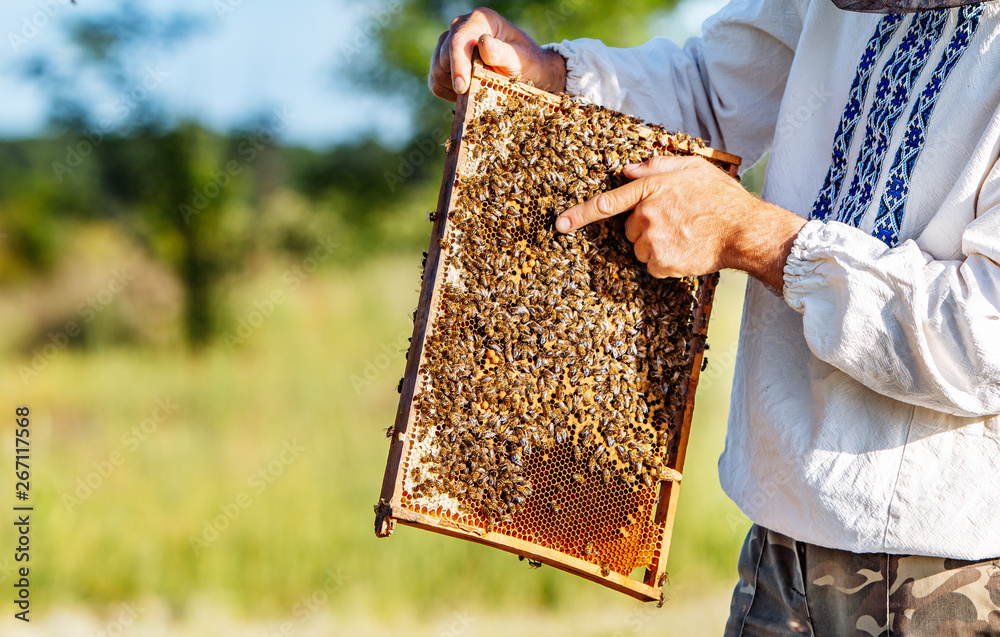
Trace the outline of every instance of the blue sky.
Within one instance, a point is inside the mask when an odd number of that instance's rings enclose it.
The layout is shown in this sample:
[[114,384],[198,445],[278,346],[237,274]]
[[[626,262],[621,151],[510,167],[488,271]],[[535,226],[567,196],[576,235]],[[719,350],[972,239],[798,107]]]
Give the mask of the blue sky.
[[[286,141],[320,147],[359,136],[376,128],[391,139],[406,134],[406,122],[393,108],[372,96],[360,95],[335,73],[336,64],[345,57],[345,42],[364,42],[366,31],[381,13],[379,3],[338,0],[287,0],[281,3],[258,0],[142,0],[141,5],[160,11],[184,10],[204,17],[207,29],[171,51],[162,52],[148,62],[158,75],[153,90],[173,113],[197,119],[222,131],[242,124],[256,113],[277,108],[291,114],[293,118],[283,134]],[[75,6],[67,0],[4,0],[0,15],[0,137],[25,136],[39,132],[44,122],[44,102],[39,91],[19,76],[18,68],[32,55],[42,51],[66,51],[61,25],[75,16],[101,12],[117,5],[116,0],[78,0]],[[702,20],[723,4],[721,0],[688,0],[673,18],[663,23],[664,35],[682,39],[697,30]],[[114,96],[98,96],[110,114]]]

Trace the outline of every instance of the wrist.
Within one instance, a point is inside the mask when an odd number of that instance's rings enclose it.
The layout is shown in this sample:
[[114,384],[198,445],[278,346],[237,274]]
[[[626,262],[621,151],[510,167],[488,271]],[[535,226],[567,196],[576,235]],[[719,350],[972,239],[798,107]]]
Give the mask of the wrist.
[[761,200],[754,198],[749,204],[745,214],[736,216],[738,220],[728,251],[727,267],[744,271],[750,275],[780,292],[783,287],[785,266],[795,240],[807,220],[779,207]]
[[565,92],[567,75],[566,60],[562,55],[555,51],[550,49],[542,49],[541,56],[541,61],[542,77],[538,87],[552,93],[560,93]]

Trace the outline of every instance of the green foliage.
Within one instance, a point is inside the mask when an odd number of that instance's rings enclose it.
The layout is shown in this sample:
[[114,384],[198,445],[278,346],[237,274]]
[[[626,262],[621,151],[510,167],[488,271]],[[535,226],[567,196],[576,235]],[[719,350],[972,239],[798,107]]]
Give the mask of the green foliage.
[[[377,28],[373,43],[367,50],[348,57],[351,64],[342,69],[364,89],[404,97],[413,117],[413,139],[425,138],[450,112],[452,106],[431,95],[426,83],[430,59],[439,36],[457,15],[471,11],[475,5],[439,0],[390,0],[377,16]],[[598,0],[542,0],[534,2],[517,2],[513,0],[501,0],[480,3],[497,11],[541,43],[586,37],[600,39],[614,46],[634,46],[654,35],[647,30],[654,18],[666,14],[677,4],[677,0],[624,0],[614,3]]]

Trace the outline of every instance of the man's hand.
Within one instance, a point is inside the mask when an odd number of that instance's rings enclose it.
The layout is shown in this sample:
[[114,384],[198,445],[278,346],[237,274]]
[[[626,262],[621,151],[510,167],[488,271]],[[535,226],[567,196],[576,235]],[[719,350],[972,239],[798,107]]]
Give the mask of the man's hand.
[[601,194],[562,213],[555,224],[559,232],[571,232],[592,222],[635,209],[625,224],[627,238],[633,242],[636,256],[655,277],[696,276],[728,268],[743,270],[779,291],[783,289],[783,270],[794,239],[806,221],[792,213],[758,199],[744,190],[739,183],[701,157],[655,157],[643,163],[625,167],[624,175],[634,181],[619,188]]
[[510,76],[521,75],[525,80],[530,80],[538,87],[551,92],[565,91],[566,72],[565,61],[558,53],[543,49],[526,34],[491,9],[481,8],[454,19],[451,24],[451,28],[440,36],[431,63],[428,81],[431,91],[439,97],[454,102],[459,94],[464,94],[470,85],[473,50],[478,45],[483,62],[497,72]]

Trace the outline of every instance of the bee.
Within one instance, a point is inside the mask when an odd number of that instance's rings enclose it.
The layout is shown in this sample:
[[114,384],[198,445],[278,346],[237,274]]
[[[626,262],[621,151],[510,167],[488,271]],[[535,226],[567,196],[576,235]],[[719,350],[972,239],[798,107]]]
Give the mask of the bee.
[[569,439],[569,431],[564,427],[558,427],[556,430],[556,443],[561,444],[565,442]]
[[593,554],[594,550],[594,546],[592,541],[587,541],[584,547],[583,551],[585,556],[589,557]]

